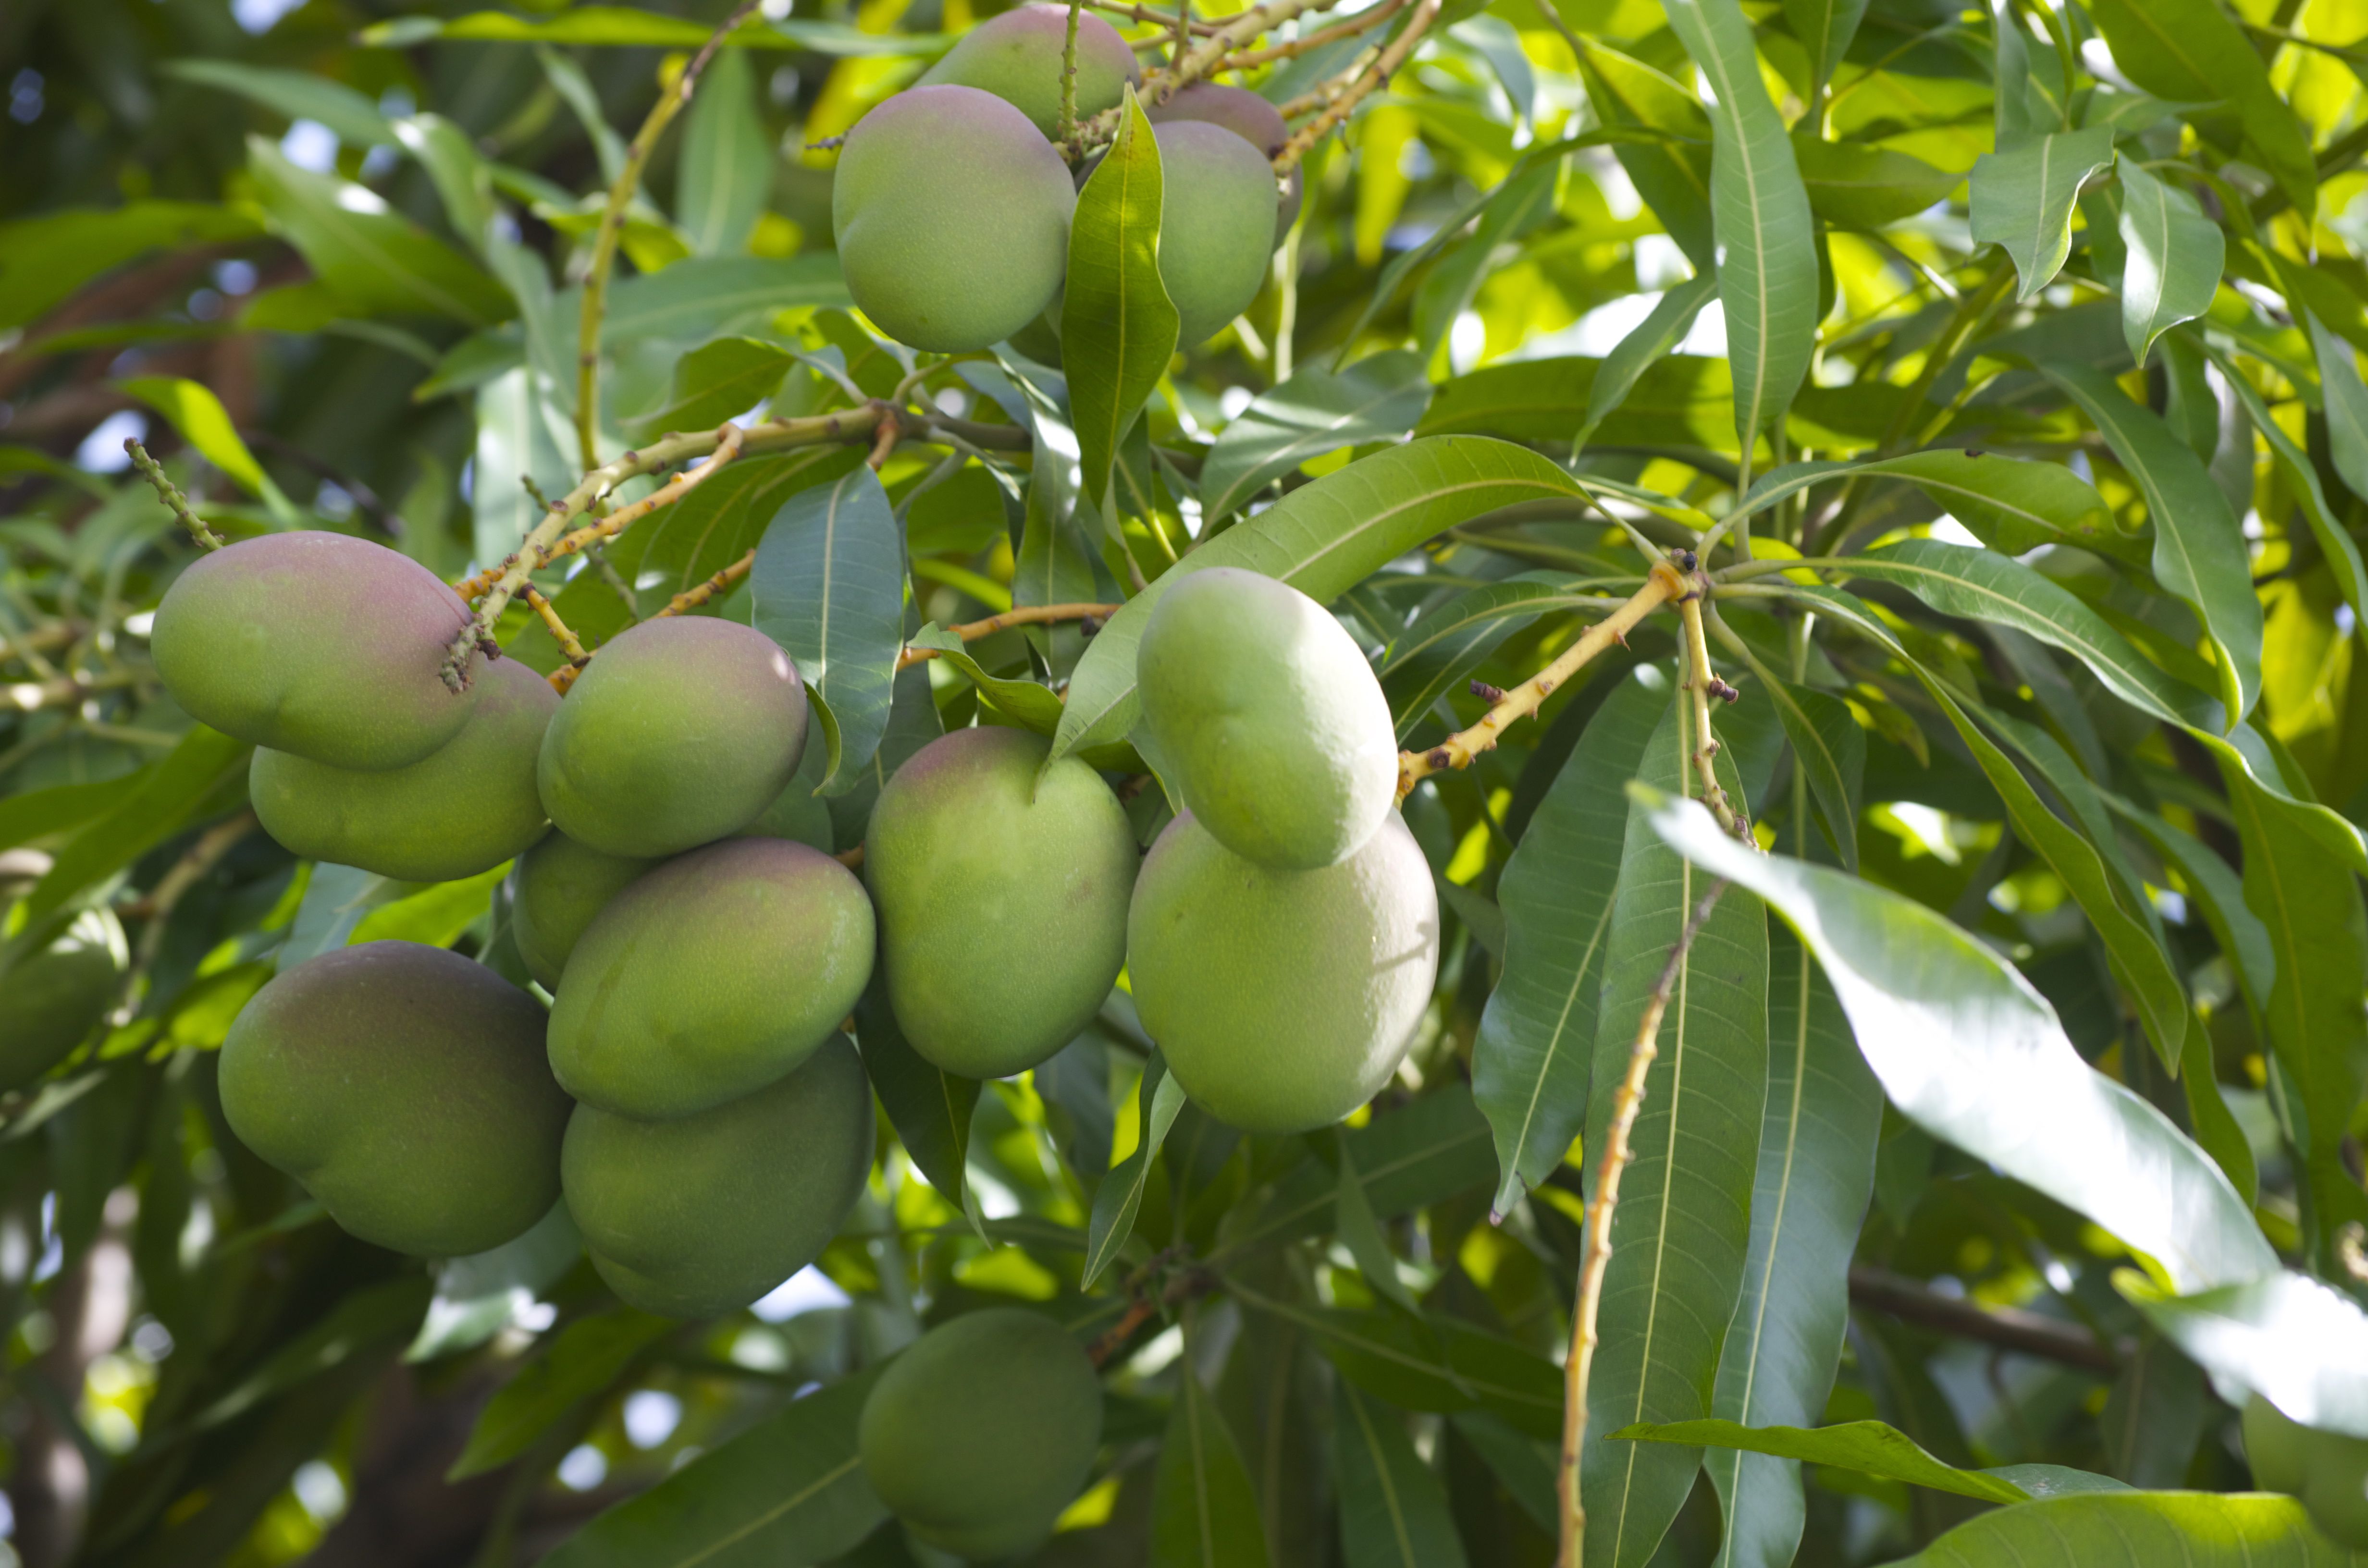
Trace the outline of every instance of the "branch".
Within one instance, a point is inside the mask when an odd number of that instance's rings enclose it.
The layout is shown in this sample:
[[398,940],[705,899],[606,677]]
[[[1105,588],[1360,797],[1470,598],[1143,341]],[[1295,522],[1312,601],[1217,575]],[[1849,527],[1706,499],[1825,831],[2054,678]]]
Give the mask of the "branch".
[[1503,732],[1514,722],[1536,710],[1554,689],[1566,682],[1570,676],[1616,642],[1624,644],[1625,633],[1660,605],[1686,596],[1689,585],[1677,569],[1665,561],[1654,563],[1643,586],[1612,614],[1588,630],[1565,652],[1530,680],[1502,695],[1477,723],[1422,753],[1401,752],[1397,798],[1402,801],[1421,779],[1444,770],[1466,768],[1480,754],[1494,747]]
[[[1133,1335],[1147,1322],[1216,1288],[1221,1281],[1214,1273],[1191,1262],[1190,1249],[1180,1244],[1162,1251],[1129,1276],[1122,1288],[1130,1301],[1121,1318],[1088,1346],[1088,1358],[1099,1370],[1119,1357]],[[1183,1266],[1160,1291],[1153,1292],[1146,1289],[1162,1269],[1180,1262]]]
[[2109,1345],[2083,1326],[2016,1308],[1984,1308],[1969,1301],[1941,1294],[1913,1279],[1876,1268],[1852,1266],[1849,1272],[1849,1293],[1851,1303],[1954,1336],[1988,1344],[2003,1349],[2109,1372],[2118,1370],[2126,1347]]
[[1691,756],[1703,790],[1702,799],[1728,834],[1756,849],[1760,846],[1716,779],[1714,757],[1722,744],[1713,733],[1709,699],[1714,695],[1731,705],[1740,694],[1713,672],[1706,643],[1702,601],[1708,583],[1697,573],[1694,585],[1679,600],[1679,607],[1684,628],[1689,674],[1685,685],[1693,707],[1695,745]]
[[[1084,0],[1094,10],[1124,17],[1140,24],[1173,28],[1178,21],[1178,14],[1167,12],[1138,4],[1122,3],[1119,0]],[[1194,34],[1207,36],[1222,30],[1223,23],[1209,21],[1189,20],[1190,28]],[[1189,19],[1189,7],[1184,12]]]
[[1406,61],[1440,10],[1442,0],[1417,0],[1416,8],[1403,30],[1384,47],[1373,63],[1305,125],[1292,134],[1271,162],[1278,175],[1287,175],[1314,145],[1343,122],[1365,97],[1386,84]]
[[[1137,98],[1146,111],[1167,103],[1180,88],[1214,74],[1226,56],[1248,45],[1265,32],[1308,11],[1324,8],[1332,0],[1269,0],[1218,25],[1171,67],[1146,72]],[[1078,126],[1078,145],[1086,149],[1114,141],[1123,104],[1093,116]]]
[[1559,1568],[1580,1568],[1586,1517],[1580,1495],[1579,1453],[1585,1435],[1588,1389],[1603,1286],[1611,1250],[1610,1233],[1622,1172],[1633,1155],[1630,1141],[1651,1065],[1657,1054],[1657,1032],[1688,951],[1727,884],[1714,880],[1682,927],[1640,1017],[1624,1075],[1616,1091],[1593,1199],[1587,1209],[1582,1262],[1565,1375],[1564,1428],[1557,1484],[1562,1526]]
[[682,615],[707,603],[746,576],[752,568],[757,551],[753,548],[739,559],[718,571],[702,583],[673,597],[666,607],[652,619]]
[[[1072,619],[1080,620],[1088,635],[1124,607],[1117,604],[1084,603],[1062,603],[1018,608],[978,621],[954,625],[944,629],[968,643],[1015,626],[1054,623]],[[906,646],[900,653],[897,665],[899,670],[937,657],[942,650],[928,647]]]
[[159,464],[136,439],[127,438],[123,447],[133,464],[158,494],[161,500],[176,516],[200,549],[209,552],[224,547],[225,542],[194,511],[185,495],[173,484]]
[[1277,60],[1294,58],[1344,38],[1360,35],[1393,18],[1409,0],[1384,0],[1381,3],[1344,21],[1300,36],[1291,40],[1257,50],[1228,54],[1214,69],[1226,72],[1246,71]]

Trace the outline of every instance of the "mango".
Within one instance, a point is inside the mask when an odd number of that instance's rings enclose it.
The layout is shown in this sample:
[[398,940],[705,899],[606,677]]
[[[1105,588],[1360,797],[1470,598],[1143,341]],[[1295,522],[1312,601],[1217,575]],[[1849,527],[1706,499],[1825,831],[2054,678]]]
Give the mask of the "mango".
[[566,1199],[598,1271],[620,1298],[643,1311],[684,1319],[709,1318],[746,1306],[814,1261],[837,1232],[863,1189],[871,1160],[874,1123],[868,1081],[852,1043],[841,1035],[824,1042],[799,1068],[768,1086],[696,1115],[661,1123],[635,1120],[587,1105],[578,1106],[566,1130],[562,1165]]
[[[1197,120],[1219,125],[1247,141],[1269,162],[1289,139],[1289,128],[1277,108],[1266,98],[1247,89],[1207,82],[1195,82],[1180,89],[1164,104],[1148,109],[1147,117],[1155,125],[1174,120]],[[1294,165],[1280,199],[1274,243],[1281,243],[1301,209],[1304,190],[1301,170]]]
[[1178,348],[1188,349],[1208,340],[1250,306],[1263,285],[1276,238],[1278,186],[1269,162],[1244,139],[1222,126],[1200,120],[1172,120],[1155,127],[1163,171],[1163,201],[1158,256],[1160,277],[1180,317]]
[[1042,1540],[1087,1478],[1101,1437],[1102,1400],[1099,1378],[1083,1346],[1050,1317],[1017,1308],[973,1310],[932,1329],[889,1363],[870,1392],[859,1421],[858,1449],[867,1478],[882,1502],[923,1541],[973,1561],[1017,1555]]
[[394,551],[364,540],[326,531],[301,530],[250,539],[199,558],[169,587],[154,615],[151,648],[159,677],[189,716],[235,738],[344,768],[379,771],[418,762],[450,741],[469,717],[477,691],[450,692],[438,675],[449,645],[471,618],[461,597],[423,566]]
[[2289,1418],[2259,1393],[2248,1396],[2240,1420],[2245,1451],[2257,1489],[2300,1495],[2307,1483],[2313,1433]]
[[115,1000],[120,973],[127,956],[120,926],[110,914],[95,910],[77,916],[62,935],[40,949],[26,954],[0,974],[0,1094],[23,1088],[43,1076],[91,1036]]
[[1300,1133],[1333,1123],[1370,1099],[1394,1074],[1429,1002],[1439,962],[1440,923],[1431,871],[1411,834],[1395,812],[1359,850],[1337,865],[1311,870],[1270,869],[1232,853],[1187,812],[1170,824],[1154,845],[1138,880],[1128,920],[1129,972],[1138,1016],[1191,1101],[1222,1122],[1251,1133]]
[[759,1089],[795,1069],[849,1016],[872,971],[875,934],[873,913],[859,880],[832,858],[791,840],[740,837],[676,857],[632,881],[594,917],[568,956],[551,1021],[549,1057],[559,1081],[577,1099],[617,1114],[653,1121],[688,1116]]
[[803,685],[788,655],[768,638],[748,627],[708,617],[682,616],[642,621],[602,647],[573,687],[544,735],[538,766],[539,793],[554,826],[591,847],[618,857],[661,857],[728,836],[759,817],[794,776],[804,745],[808,706]]
[[1234,852],[1268,867],[1306,869],[1334,864],[1363,845],[1391,809],[1396,788],[1397,752],[1389,704],[1357,643],[1325,608],[1283,582],[1251,572],[1220,566],[1181,575],[1164,589],[1138,645],[1136,666],[1141,708],[1164,774],[1207,832]]
[[980,350],[1021,331],[1050,304],[1063,283],[1074,195],[1068,168],[1059,153],[1017,108],[977,87],[950,85],[916,86],[887,99],[856,124],[842,144],[832,190],[833,227],[843,273],[856,303],[881,331],[916,348],[943,352]]
[[409,1255],[445,1257],[480,1253],[507,1242],[541,1220],[559,1194],[559,1154],[570,1107],[544,1060],[544,1012],[530,997],[482,966],[450,950],[400,941],[377,941],[329,951],[277,975],[250,1000],[233,1024],[221,1050],[218,1085],[231,1129],[257,1156],[302,1183],[342,1228],[363,1240]]
[[519,857],[508,881],[512,896],[512,937],[531,975],[548,990],[556,991],[574,947],[598,914],[622,890],[658,862],[655,858],[609,856],[552,830]]
[[945,1071],[973,1078],[1002,1077],[1033,1067],[1070,1043],[1104,1002],[1124,961],[1124,915],[1140,858],[1123,807],[1092,767],[1066,757],[1039,777],[1051,746],[1044,738],[1015,729],[982,727],[957,731],[924,746],[891,778],[875,807],[866,837],[863,873],[876,904],[887,991],[897,1021],[918,1053]]
[[[918,85],[956,85],[986,91],[1019,109],[1045,139],[1056,137],[1068,12],[1065,5],[1032,4],[995,15],[962,35],[951,51],[919,78]],[[1124,85],[1141,79],[1133,51],[1110,23],[1087,12],[1078,16],[1075,112],[1080,121],[1121,103]]]
[[537,763],[544,733],[561,702],[544,678],[516,660],[505,659],[487,667],[477,679],[483,690],[466,724],[445,746],[408,767],[371,772],[338,768],[286,752],[258,747],[250,765],[249,797],[265,830],[282,846],[300,857],[355,867],[401,881],[429,882],[472,877],[520,854],[543,835],[549,824],[537,790]]

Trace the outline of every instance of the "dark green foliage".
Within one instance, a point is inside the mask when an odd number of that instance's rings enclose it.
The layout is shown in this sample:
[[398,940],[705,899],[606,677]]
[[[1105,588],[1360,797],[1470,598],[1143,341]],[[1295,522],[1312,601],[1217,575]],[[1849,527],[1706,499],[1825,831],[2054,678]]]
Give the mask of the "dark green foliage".
[[120,983],[120,960],[113,949],[121,937],[103,916],[89,916],[45,948],[24,954],[0,974],[0,1090],[18,1089],[39,1079],[88,1038],[113,1002]]

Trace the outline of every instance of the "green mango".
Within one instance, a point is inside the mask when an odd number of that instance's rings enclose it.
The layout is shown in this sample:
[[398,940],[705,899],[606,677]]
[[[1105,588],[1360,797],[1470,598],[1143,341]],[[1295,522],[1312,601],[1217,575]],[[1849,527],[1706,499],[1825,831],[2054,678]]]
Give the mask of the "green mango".
[[841,147],[832,190],[833,225],[841,268],[854,301],[881,331],[916,348],[942,352],[981,350],[1022,330],[1052,302],[1064,279],[1074,191],[1065,161],[1018,108],[976,86],[920,85],[887,99],[856,124]]
[[598,1271],[621,1299],[646,1312],[685,1319],[709,1318],[749,1305],[814,1260],[832,1238],[862,1191],[871,1165],[874,1131],[872,1104],[860,1056],[845,1036],[833,1036],[813,1051],[796,1070],[756,1092],[677,1120],[648,1123],[579,1104],[567,1128],[562,1165],[566,1199]]
[[[1289,127],[1273,103],[1248,89],[1203,81],[1187,85],[1163,104],[1147,109],[1147,119],[1156,125],[1175,120],[1198,120],[1219,125],[1247,141],[1261,157],[1270,160],[1290,137]],[[1301,209],[1304,192],[1302,170],[1295,164],[1279,200],[1274,244],[1281,244]]]
[[529,996],[485,968],[445,949],[380,940],[327,952],[277,975],[237,1015],[220,1051],[219,1085],[223,1112],[236,1136],[266,1162],[301,1181],[342,1228],[367,1242],[415,1256],[450,1257],[483,1252],[509,1241],[542,1219],[559,1194],[559,1153],[570,1107],[545,1062],[543,1010]]
[[404,767],[368,772],[338,768],[290,753],[258,747],[250,765],[250,800],[266,832],[300,857],[356,867],[403,881],[436,882],[476,876],[522,853],[544,835],[549,824],[536,787],[537,762],[545,730],[562,704],[546,680],[524,665],[507,658],[484,670],[476,682],[483,690],[467,723],[444,747]]
[[636,879],[595,916],[568,956],[550,1023],[550,1056],[556,1077],[577,1099],[620,1115],[654,1120],[689,1116],[759,1089],[795,1069],[849,1016],[871,972],[876,932],[871,906],[858,878],[830,857],[788,839],[736,838],[674,858]]
[[1099,1377],[1084,1347],[1051,1317],[1018,1308],[973,1311],[933,1328],[888,1364],[869,1393],[858,1425],[858,1449],[866,1477],[882,1501],[924,1542],[972,1560],[999,1559],[1024,1551],[1042,1540],[1087,1478],[1101,1437],[1102,1398]]
[[304,530],[260,536],[201,556],[173,583],[156,610],[150,644],[158,676],[189,716],[235,738],[349,770],[382,770],[410,766],[441,748],[461,731],[478,699],[477,683],[457,694],[446,688],[438,673],[450,644],[470,621],[470,610],[457,593],[409,557],[370,541],[327,531]]
[[531,975],[548,990],[556,991],[575,945],[598,914],[623,889],[660,861],[656,858],[609,856],[552,830],[519,857],[510,877],[513,938]]
[[1163,773],[1206,830],[1232,851],[1264,866],[1304,869],[1334,864],[1363,845],[1390,812],[1396,789],[1398,756],[1389,704],[1357,643],[1320,605],[1280,580],[1240,569],[1218,567],[1186,574],[1165,587],[1138,643],[1136,672],[1142,710]]
[[1187,812],[1161,832],[1138,878],[1128,922],[1129,972],[1139,1019],[1192,1102],[1217,1119],[1245,1131],[1291,1134],[1330,1125],[1369,1100],[1394,1074],[1429,1004],[1439,962],[1440,922],[1431,870],[1411,834],[1395,812],[1353,856],[1314,871],[1267,869],[1232,853]]
[[759,817],[791,782],[804,747],[808,707],[803,687],[788,655],[770,639],[746,626],[709,617],[653,618],[628,630],[605,644],[575,683],[545,733],[537,768],[541,797],[553,824],[572,837],[612,856],[646,858],[667,855],[731,835]]
[[1269,161],[1234,131],[1206,120],[1170,120],[1155,127],[1163,173],[1163,200],[1157,260],[1161,279],[1180,317],[1178,347],[1186,350],[1207,341],[1251,306],[1265,282],[1277,233],[1279,191]]
[[[995,15],[969,30],[918,81],[917,85],[955,85],[985,91],[1018,108],[1044,138],[1056,138],[1069,12],[1065,5],[1032,4]],[[1087,11],[1077,16],[1074,112],[1080,121],[1121,104],[1125,85],[1141,80],[1133,51],[1110,23]]]
[[110,914],[94,910],[75,917],[64,933],[40,949],[25,955],[0,975],[0,1094],[30,1085],[64,1060],[97,1028],[114,1002],[126,954],[120,926]]
[[1123,807],[1094,769],[1071,757],[1043,768],[1051,746],[1043,737],[1009,728],[982,727],[953,732],[922,748],[892,776],[875,806],[867,833],[863,873],[876,904],[888,997],[898,1022],[916,1052],[945,1071],[973,1078],[1008,1076],[1041,1063],[1074,1040],[1107,998],[1125,959],[1124,916],[1140,858]]

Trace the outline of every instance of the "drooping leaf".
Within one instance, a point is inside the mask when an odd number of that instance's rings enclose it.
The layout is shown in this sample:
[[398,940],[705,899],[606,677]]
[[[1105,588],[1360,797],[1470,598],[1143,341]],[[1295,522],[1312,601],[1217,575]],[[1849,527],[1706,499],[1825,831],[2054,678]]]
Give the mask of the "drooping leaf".
[[2368,1316],[2357,1302],[2323,1282],[2285,1269],[2254,1279],[2184,1295],[2170,1295],[2127,1270],[2116,1275],[2114,1283],[2154,1325],[2209,1373],[2223,1399],[2240,1406],[2248,1392],[2259,1392],[2296,1422],[2368,1438]]
[[1085,494],[1097,501],[1104,494],[1121,442],[1157,383],[1176,347],[1180,318],[1158,273],[1157,253],[1163,180],[1158,146],[1147,119],[1130,89],[1114,142],[1080,192],[1071,226],[1062,335]]
[[1366,358],[1335,373],[1309,365],[1256,399],[1217,436],[1200,474],[1203,528],[1223,518],[1269,483],[1306,461],[1346,447],[1390,439],[1407,432],[1420,420],[1433,392],[1417,358],[1409,351],[1393,350]]
[[376,103],[358,90],[334,79],[306,72],[250,65],[228,60],[200,59],[165,62],[163,68],[167,75],[236,94],[290,120],[310,119],[325,127],[346,144],[360,148],[394,145],[397,141],[392,126]]
[[1444,1414],[1477,1409],[1492,1412],[1535,1438],[1551,1441],[1560,1431],[1562,1403],[1561,1371],[1550,1361],[1520,1346],[1446,1316],[1417,1316],[1402,1311],[1362,1312],[1302,1306],[1271,1300],[1235,1280],[1232,1292],[1246,1305],[1307,1329],[1341,1374],[1381,1400],[1403,1409]]
[[2170,326],[2199,316],[2209,307],[2220,282],[2226,241],[2218,225],[2207,220],[2193,197],[2156,178],[2125,154],[2115,161],[2123,195],[2119,233],[2126,253],[2122,282],[2123,327],[2134,360],[2144,368],[2155,338]]
[[[2368,616],[2368,564],[2364,566],[2357,545],[2328,503],[2316,464],[2277,419],[2256,387],[2230,358],[2207,343],[2204,350],[2245,409],[2254,427],[2267,442],[2337,580],[2345,600],[2356,617]],[[2348,422],[2368,414],[2368,389],[2362,389],[2350,345],[2330,338],[2319,347],[2331,449],[2340,472],[2346,458]],[[2343,404],[2358,388],[2361,404],[2348,409]],[[2340,385],[2348,371],[2351,388]]]
[[2039,294],[2061,269],[2069,249],[2071,222],[2079,190],[2089,176],[2113,163],[2112,134],[2109,128],[2036,135],[2007,151],[1987,153],[1976,161],[1970,175],[1971,230],[1976,243],[2000,244],[2013,262],[2019,278],[2018,301],[2027,301]]
[[1446,1490],[1415,1450],[1400,1415],[1343,1379],[1336,1382],[1333,1450],[1344,1562],[1348,1568],[1462,1568],[1467,1558],[1450,1513]]
[[789,258],[746,256],[693,256],[655,273],[620,280],[612,287],[603,342],[616,344],[657,340],[694,343],[728,331],[746,330],[783,310],[798,306],[846,308],[851,303],[835,255],[813,254]]
[[725,50],[712,61],[698,85],[682,134],[677,200],[679,224],[695,251],[701,256],[731,256],[741,252],[765,207],[773,175],[775,153],[755,102],[756,74],[746,51]]
[[1784,0],[1783,13],[1808,56],[1816,86],[1827,82],[1843,58],[1864,17],[1868,0]]
[[248,157],[259,199],[274,228],[294,246],[344,307],[359,314],[416,314],[450,318],[475,327],[507,318],[515,309],[507,291],[472,262],[393,209],[369,188],[295,166],[267,140],[251,138]]
[[2307,315],[2328,429],[2330,451],[2335,470],[2355,496],[2368,495],[2368,383],[2362,381],[2355,351],[2348,341],[2328,331],[2314,313]]
[[1702,1446],[1846,1469],[1888,1480],[1903,1482],[1993,1503],[2010,1504],[2028,1500],[2025,1489],[1988,1474],[1948,1465],[1936,1459],[1903,1433],[1880,1421],[1866,1420],[1813,1428],[1782,1424],[1746,1425],[1726,1418],[1633,1426],[1611,1435],[1613,1441]]
[[610,1388],[638,1356],[677,1326],[668,1321],[626,1307],[577,1319],[538,1347],[535,1355],[502,1385],[481,1411],[461,1453],[447,1474],[454,1481],[497,1468],[524,1453],[544,1432],[583,1403]]
[[2086,8],[2110,46],[2116,67],[2141,89],[2172,104],[2228,105],[2253,152],[2299,211],[2316,210],[2317,174],[2308,137],[2295,114],[2273,86],[2264,60],[2215,0],[2093,0]]
[[1263,1522],[1250,1478],[1224,1418],[1201,1385],[1188,1353],[1159,1452],[1154,1481],[1149,1563],[1152,1568],[1265,1568],[1269,1561]]
[[1156,1052],[1145,1063],[1139,1096],[1139,1126],[1136,1148],[1101,1179],[1094,1193],[1081,1286],[1088,1288],[1109,1267],[1131,1235],[1152,1165],[1186,1100],[1182,1087],[1166,1070],[1164,1062]]
[[789,653],[810,691],[822,699],[837,723],[838,752],[820,788],[829,793],[842,773],[868,764],[886,730],[904,627],[904,556],[900,526],[877,477],[867,465],[857,465],[830,484],[802,490],[788,497],[768,525],[749,575],[755,625]]
[[2182,1563],[2183,1568],[2351,1568],[2363,1558],[2335,1544],[2312,1528],[2298,1500],[2280,1495],[2131,1492],[2048,1498],[1987,1513],[1957,1527],[1922,1552],[1899,1562],[1895,1568],[2086,1568],[2101,1562]]
[[[1488,1125],[1475,1108],[1471,1091],[1455,1083],[1346,1132],[1370,1209],[1385,1221],[1489,1184],[1496,1173]],[[1337,1207],[1337,1176],[1310,1156],[1278,1182],[1271,1199],[1212,1256],[1219,1261],[1274,1242],[1319,1233]]]
[[1625,335],[1598,368],[1590,385],[1585,421],[1573,439],[1574,452],[1584,447],[1605,420],[1622,405],[1647,369],[1669,354],[1683,341],[1701,312],[1717,293],[1720,280],[1714,269],[1705,270],[1666,291],[1643,322]]
[[71,209],[0,224],[0,330],[25,326],[80,288],[112,269],[154,250],[247,240],[261,234],[263,227],[254,211],[232,205],[190,201],[133,200],[116,207]]
[[[87,822],[62,847],[26,901],[26,917],[33,920],[63,905],[71,896],[132,863],[183,827],[195,812],[211,803],[224,811],[244,801],[242,780],[252,748],[199,724],[191,728],[164,758],[145,771],[142,781],[102,814]],[[236,797],[225,797],[222,791],[234,789]]]
[[248,492],[266,502],[282,527],[302,526],[297,511],[253,456],[219,398],[204,384],[178,377],[147,377],[129,380],[120,384],[165,416],[185,440],[217,468]]

